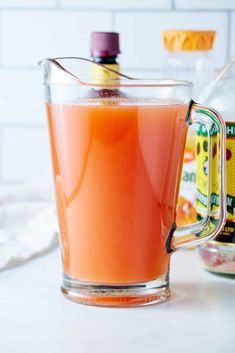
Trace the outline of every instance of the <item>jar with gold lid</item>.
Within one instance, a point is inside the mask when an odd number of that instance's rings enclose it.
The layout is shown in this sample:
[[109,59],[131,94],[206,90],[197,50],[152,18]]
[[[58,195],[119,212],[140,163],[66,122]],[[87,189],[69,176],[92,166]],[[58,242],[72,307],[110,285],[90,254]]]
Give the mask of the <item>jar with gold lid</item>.
[[[215,62],[212,52],[216,31],[173,30],[167,30],[162,33],[164,45],[166,52],[163,63],[164,78],[180,80],[185,80],[193,82],[193,99],[197,100],[200,93],[212,78],[215,70]],[[197,187],[196,186],[196,153],[195,138],[196,132],[194,126],[189,128],[187,137],[182,174],[180,190],[178,201],[177,222],[177,226],[183,226],[197,221],[196,200]]]
[[167,30],[162,32],[164,45],[166,52],[163,63],[163,69],[165,78],[191,81],[194,85],[193,94],[195,100],[198,96],[207,83],[211,80],[215,70],[215,61],[212,52],[216,31],[175,30]]

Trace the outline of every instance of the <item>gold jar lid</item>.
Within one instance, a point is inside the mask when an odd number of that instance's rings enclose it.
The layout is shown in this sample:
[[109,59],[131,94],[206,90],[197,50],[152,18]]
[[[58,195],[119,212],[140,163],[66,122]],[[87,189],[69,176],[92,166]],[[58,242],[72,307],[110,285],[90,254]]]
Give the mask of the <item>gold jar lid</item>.
[[183,30],[167,30],[162,32],[165,49],[169,51],[207,51],[213,48],[214,41],[216,33],[215,31],[205,31]]

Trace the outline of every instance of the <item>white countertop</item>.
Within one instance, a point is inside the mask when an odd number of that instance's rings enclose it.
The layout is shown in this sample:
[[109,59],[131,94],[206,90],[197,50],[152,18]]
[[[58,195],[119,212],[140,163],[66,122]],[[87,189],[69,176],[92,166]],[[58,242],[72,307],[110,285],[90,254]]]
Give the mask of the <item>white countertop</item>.
[[151,306],[127,309],[116,309],[89,307],[73,303],[64,298],[60,292],[60,258],[58,249],[48,254],[19,267],[0,273],[0,353],[7,353],[164,353],[235,353],[234,323],[235,319],[235,279],[225,278],[210,274],[203,270],[196,251],[189,251],[173,254],[171,268],[172,298],[167,302]]

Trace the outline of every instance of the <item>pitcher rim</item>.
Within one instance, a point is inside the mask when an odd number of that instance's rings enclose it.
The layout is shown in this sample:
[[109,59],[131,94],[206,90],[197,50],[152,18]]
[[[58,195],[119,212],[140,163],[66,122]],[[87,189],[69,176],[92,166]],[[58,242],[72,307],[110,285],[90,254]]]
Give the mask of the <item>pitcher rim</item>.
[[130,88],[128,87],[139,88],[162,88],[166,87],[167,88],[186,87],[191,88],[193,85],[193,83],[189,81],[179,80],[152,79],[141,78],[137,78],[139,79],[134,79],[129,82],[129,80],[123,80],[122,78],[122,81],[117,83],[116,80],[109,80],[109,82],[105,83],[100,83],[86,80],[81,83],[82,82],[66,83],[46,83],[43,85],[48,86],[74,86],[78,85],[83,86],[101,88],[116,88],[123,87]]
[[[103,88],[107,87],[108,88],[125,87],[129,88],[133,87],[138,88],[138,87],[147,88],[182,87],[186,87],[190,88],[194,85],[192,82],[185,80],[179,80],[164,78],[134,78],[120,72],[116,72],[119,76],[118,78],[111,79],[107,82],[100,82],[88,79],[81,79],[77,77],[67,70],[56,61],[58,60],[63,59],[75,59],[84,60],[92,63],[95,63],[90,60],[85,58],[75,57],[56,57],[52,58],[48,58],[42,59],[38,63],[40,67],[45,62],[52,64],[56,64],[57,68],[62,71],[73,79],[73,82],[64,82],[58,83],[48,82],[44,82],[44,86],[72,86],[76,85],[92,87]],[[114,72],[114,70],[108,69]],[[94,64],[101,65],[96,63]]]

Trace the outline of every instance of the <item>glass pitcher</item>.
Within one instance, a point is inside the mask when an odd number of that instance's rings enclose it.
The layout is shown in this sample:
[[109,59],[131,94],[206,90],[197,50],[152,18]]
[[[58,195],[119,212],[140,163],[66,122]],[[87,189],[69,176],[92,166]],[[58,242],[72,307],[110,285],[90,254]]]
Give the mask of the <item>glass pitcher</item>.
[[[219,114],[215,111],[197,104],[191,100],[192,83],[186,81],[146,80],[133,79],[95,63],[79,58],[57,58],[42,60],[46,106],[51,146],[57,208],[60,227],[60,238],[63,268],[62,292],[70,299],[76,302],[93,305],[108,306],[129,306],[144,305],[162,301],[170,297],[169,280],[170,255],[176,250],[199,244],[216,236],[221,230],[225,217],[225,157],[225,126]],[[187,129],[190,124],[201,124],[207,129],[209,137],[212,129],[217,131],[220,152],[216,161],[209,152],[208,173],[207,212],[200,222],[180,228],[175,223],[177,202]],[[219,185],[219,204],[216,214],[210,207],[211,187],[215,162],[221,171],[217,176]],[[92,65],[106,73],[106,80],[101,82],[90,79],[90,72],[94,71]]]

